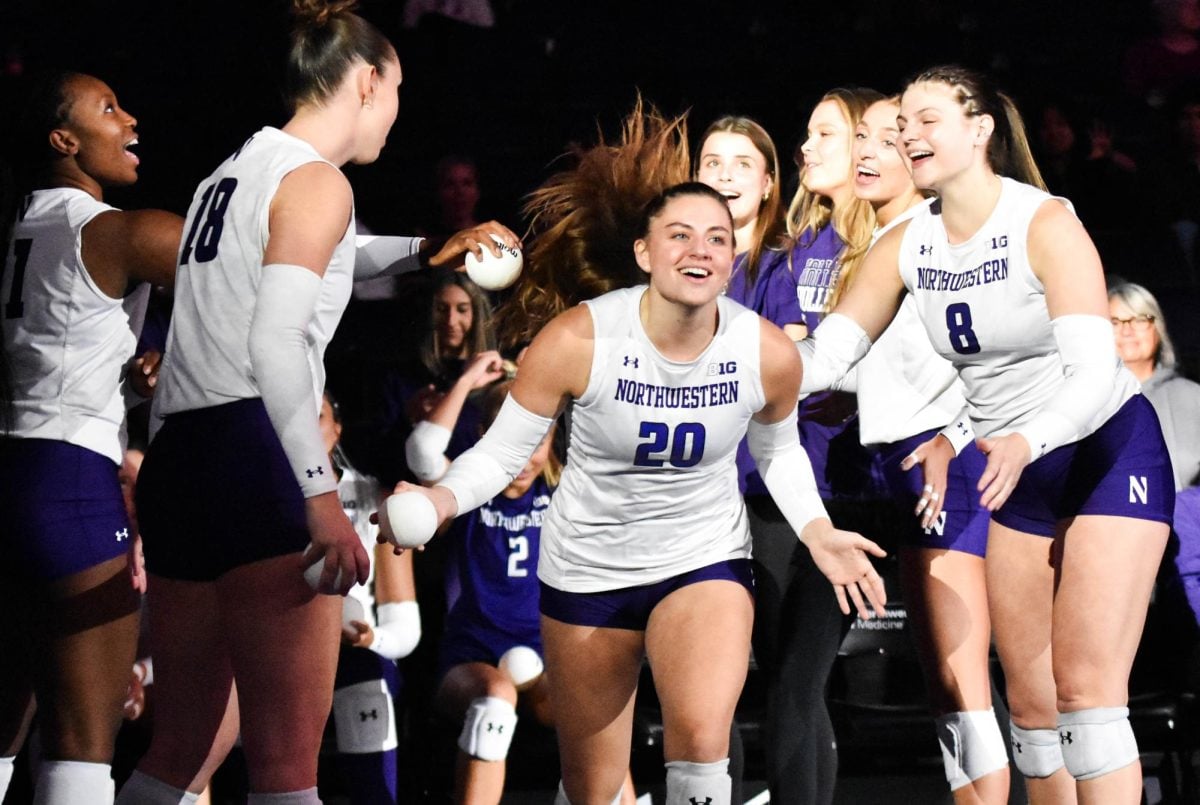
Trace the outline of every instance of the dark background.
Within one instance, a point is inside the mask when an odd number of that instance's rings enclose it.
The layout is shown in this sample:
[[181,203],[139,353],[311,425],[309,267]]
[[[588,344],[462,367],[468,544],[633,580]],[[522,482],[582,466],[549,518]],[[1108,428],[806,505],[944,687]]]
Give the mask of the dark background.
[[[361,219],[377,231],[401,234],[426,214],[432,162],[448,152],[467,151],[479,161],[484,212],[519,227],[516,211],[522,196],[540,182],[570,141],[594,142],[597,124],[611,134],[639,90],[668,113],[692,110],[693,137],[718,114],[735,113],[754,115],[773,134],[785,162],[802,136],[808,112],[825,89],[858,84],[894,92],[908,73],[939,62],[956,61],[989,71],[1026,106],[1051,93],[1106,106],[1135,123],[1117,139],[1136,153],[1150,130],[1135,104],[1126,115],[1119,96],[1121,55],[1130,43],[1155,31],[1147,1],[1021,0],[816,2],[683,0],[493,0],[498,25],[490,31],[427,15],[416,30],[401,29],[402,0],[366,0],[359,9],[397,45],[404,71],[400,116],[378,164],[350,170]],[[127,0],[3,0],[0,4],[1,89],[9,122],[18,113],[20,78],[47,64],[82,69],[106,80],[139,121],[142,162],[139,185],[109,198],[119,206],[157,206],[184,213],[193,188],[255,129],[286,120],[277,92],[289,24],[286,3],[279,0]]]

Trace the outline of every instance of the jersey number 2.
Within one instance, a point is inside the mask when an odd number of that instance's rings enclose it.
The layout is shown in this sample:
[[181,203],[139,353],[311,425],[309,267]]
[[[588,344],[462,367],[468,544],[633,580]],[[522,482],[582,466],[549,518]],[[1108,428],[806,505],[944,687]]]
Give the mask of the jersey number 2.
[[197,263],[209,262],[216,257],[220,238],[223,230],[224,216],[238,182],[236,178],[228,177],[205,189],[198,209],[190,227],[180,258],[180,265],[186,265],[194,255]]
[[528,568],[520,566],[522,562],[529,558],[529,541],[526,536],[508,537],[510,552],[508,559],[508,577],[521,578],[528,576]]

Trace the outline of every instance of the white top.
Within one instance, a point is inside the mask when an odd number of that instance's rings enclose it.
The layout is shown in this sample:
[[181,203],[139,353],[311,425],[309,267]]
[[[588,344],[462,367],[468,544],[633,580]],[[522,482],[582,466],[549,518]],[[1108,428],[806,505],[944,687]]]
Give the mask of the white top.
[[123,459],[125,410],[122,387],[125,370],[136,348],[150,288],[144,283],[124,299],[109,298],[96,284],[82,263],[81,230],[98,214],[115,209],[77,188],[55,188],[34,191],[21,202],[0,284],[0,308],[4,345],[14,383],[12,436],[63,441],[100,453],[119,465]]
[[[860,438],[864,445],[895,443],[929,430],[940,429],[951,422],[964,406],[963,386],[953,365],[936,353],[920,320],[912,295],[907,294],[895,318],[856,367]],[[876,242],[883,234],[928,207],[931,202],[927,201],[906,211],[874,233],[872,243]]]
[[638,308],[645,285],[611,292],[588,302],[596,336],[588,386],[572,407],[567,464],[543,525],[538,578],[554,588],[571,592],[594,592],[656,582],[715,562],[750,556],[750,538],[744,505],[738,489],[735,455],[750,419],[766,403],[760,375],[760,318],[724,295],[718,298],[719,327],[710,344],[695,360],[684,362],[671,361],[660,354],[643,330]]
[[[1010,433],[1033,418],[1064,382],[1063,366],[1052,331],[1043,287],[1030,266],[1027,251],[1027,233],[1034,214],[1052,195],[1005,177],[997,205],[981,228],[965,243],[950,245],[937,204],[924,208],[911,220],[904,234],[899,257],[900,275],[915,301],[917,312],[936,351],[955,365],[964,383],[971,416],[977,435],[990,436]],[[1105,422],[1138,389],[1137,380],[1114,358],[1112,393],[1079,437],[1088,435]]]
[[[251,369],[248,340],[269,232],[269,207],[282,179],[295,169],[310,162],[326,162],[307,142],[268,126],[255,134],[198,187],[187,216],[176,284],[174,310],[160,377],[155,396],[157,413],[164,415],[262,396]],[[353,215],[322,279],[319,299],[308,333],[308,357],[314,380],[313,415],[317,419],[325,376],[323,357],[351,294],[355,256]]]

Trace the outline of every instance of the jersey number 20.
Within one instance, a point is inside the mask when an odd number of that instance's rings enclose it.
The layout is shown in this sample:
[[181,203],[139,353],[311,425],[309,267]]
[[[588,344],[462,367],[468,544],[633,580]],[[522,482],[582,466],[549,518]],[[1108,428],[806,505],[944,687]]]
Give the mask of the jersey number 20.
[[674,467],[685,468],[694,466],[700,462],[703,456],[705,443],[705,430],[702,423],[687,422],[679,423],[672,432],[666,423],[643,421],[640,425],[639,437],[646,440],[637,447],[634,462],[635,466],[661,467],[668,462]]

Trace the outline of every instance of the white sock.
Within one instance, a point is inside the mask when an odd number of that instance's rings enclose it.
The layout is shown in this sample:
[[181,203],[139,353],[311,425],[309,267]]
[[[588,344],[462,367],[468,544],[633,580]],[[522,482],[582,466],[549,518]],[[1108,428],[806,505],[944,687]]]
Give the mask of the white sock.
[[247,800],[247,805],[322,805],[316,787],[303,790],[299,791],[276,793],[249,793]]
[[698,763],[687,761],[670,761],[666,763],[666,805],[731,805],[731,779],[728,773],[729,760],[726,758],[719,761],[708,763]]
[[198,801],[200,795],[176,788],[158,779],[135,770],[117,796],[116,805],[189,805]]
[[109,764],[92,763],[76,761],[43,761],[39,767],[33,801],[33,805],[112,805],[114,798],[114,785]]

